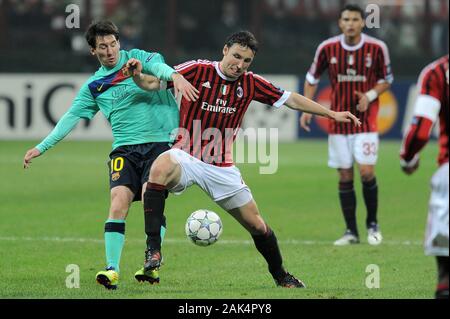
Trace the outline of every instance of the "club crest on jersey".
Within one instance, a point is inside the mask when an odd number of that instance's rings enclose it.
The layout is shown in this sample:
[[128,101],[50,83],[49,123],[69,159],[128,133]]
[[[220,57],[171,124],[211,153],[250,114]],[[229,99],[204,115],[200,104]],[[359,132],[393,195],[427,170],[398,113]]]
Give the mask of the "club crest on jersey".
[[366,56],[365,60],[365,64],[367,68],[370,68],[372,64],[372,58],[370,53],[369,52]]
[[220,90],[222,95],[227,95],[229,93],[230,89],[229,85],[222,84]]
[[131,71],[130,73],[129,69],[125,68],[122,68],[121,71],[124,77],[130,77],[131,75]]
[[244,97],[243,96],[243,90],[241,86],[239,86],[236,91],[236,95],[240,98]]
[[355,62],[354,56],[355,55],[352,54],[348,55],[347,60],[348,65],[353,65]]
[[330,60],[330,64],[337,64],[337,59],[334,55]]

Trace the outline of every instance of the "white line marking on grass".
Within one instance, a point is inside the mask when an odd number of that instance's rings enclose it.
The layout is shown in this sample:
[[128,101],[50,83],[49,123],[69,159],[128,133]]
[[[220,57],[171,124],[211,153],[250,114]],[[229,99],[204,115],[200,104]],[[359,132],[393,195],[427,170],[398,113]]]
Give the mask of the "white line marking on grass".
[[[101,244],[105,243],[103,239],[87,238],[63,237],[32,237],[0,236],[0,241],[33,241],[56,242],[61,242],[96,243]],[[332,240],[328,241],[322,240],[299,240],[289,239],[287,240],[279,240],[279,244],[286,245],[332,245]],[[408,240],[398,241],[393,240],[391,241],[383,240],[382,245],[409,246],[420,246],[424,243],[420,241],[412,241]],[[224,239],[218,241],[217,244],[224,245],[252,245],[254,244],[252,240],[230,240]],[[163,240],[165,244],[181,244],[190,243],[187,238],[168,238]],[[126,238],[126,242],[131,243],[141,244],[145,243],[145,238],[140,239],[132,238]]]

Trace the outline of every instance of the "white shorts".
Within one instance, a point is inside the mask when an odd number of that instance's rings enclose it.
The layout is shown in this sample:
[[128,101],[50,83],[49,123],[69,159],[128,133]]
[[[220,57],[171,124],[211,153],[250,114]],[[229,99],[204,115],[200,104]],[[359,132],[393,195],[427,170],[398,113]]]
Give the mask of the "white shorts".
[[226,210],[240,207],[250,202],[253,198],[250,190],[243,180],[240,171],[236,166],[224,167],[215,166],[204,162],[179,149],[174,148],[161,154],[169,153],[172,160],[180,164],[181,168],[181,173],[180,182],[169,191],[177,195],[183,193],[185,189],[194,184],[196,184],[218,204]]
[[440,167],[431,179],[431,193],[425,239],[425,254],[435,256],[449,256],[449,176],[449,162]]
[[362,133],[346,135],[338,134],[330,134],[328,138],[329,154],[328,167],[346,169],[353,167],[354,160],[359,164],[366,165],[375,165],[377,161],[379,142],[378,133],[374,132],[369,133]]

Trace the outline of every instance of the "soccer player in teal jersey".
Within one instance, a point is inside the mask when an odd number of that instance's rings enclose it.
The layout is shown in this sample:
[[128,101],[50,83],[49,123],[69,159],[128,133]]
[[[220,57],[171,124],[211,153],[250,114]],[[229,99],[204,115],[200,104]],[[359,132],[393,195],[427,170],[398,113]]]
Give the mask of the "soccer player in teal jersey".
[[[101,111],[111,125],[114,140],[108,165],[110,173],[110,191],[111,201],[108,219],[105,224],[104,233],[107,266],[105,271],[98,272],[95,280],[109,289],[117,288],[120,258],[124,242],[125,222],[131,203],[140,200],[147,181],[150,167],[159,154],[169,149],[174,137],[170,135],[178,127],[179,114],[175,99],[169,90],[159,90],[150,92],[140,89],[135,83],[127,63],[132,58],[140,61],[144,72],[165,81],[173,81],[175,90],[188,99],[196,100],[198,91],[171,67],[164,63],[163,57],[158,53],[152,53],[136,49],[128,51],[120,50],[119,30],[111,21],[101,21],[90,25],[86,33],[86,38],[92,55],[97,57],[101,65],[97,72],[84,83],[69,109],[61,118],[54,129],[41,143],[26,152],[24,159],[24,168],[28,168],[32,159],[41,155],[55,145],[74,129],[81,119],[92,119],[97,112]],[[138,272],[135,276],[140,281],[159,282],[158,272]],[[161,235],[164,235],[165,227],[161,227]]]

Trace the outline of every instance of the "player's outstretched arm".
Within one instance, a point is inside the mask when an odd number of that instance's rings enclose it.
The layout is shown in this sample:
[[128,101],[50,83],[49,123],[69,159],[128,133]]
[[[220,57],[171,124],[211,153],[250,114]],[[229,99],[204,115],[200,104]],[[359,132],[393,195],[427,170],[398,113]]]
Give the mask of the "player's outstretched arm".
[[37,157],[43,154],[48,150],[54,146],[72,131],[76,126],[81,119],[80,115],[77,115],[70,111],[68,111],[60,119],[55,127],[47,137],[40,143],[33,148],[27,151],[25,155],[23,160],[23,164],[24,168],[28,168],[30,165],[32,159]]
[[335,112],[297,93],[293,92],[285,103],[289,107],[292,109],[312,114],[323,116],[334,120],[338,122],[353,122],[355,126],[359,126],[362,124],[357,117],[350,112],[347,111],[343,112]]
[[24,169],[29,168],[30,165],[32,161],[32,159],[41,155],[41,153],[37,148],[33,148],[29,150],[28,150],[25,155],[23,161],[23,165]]

